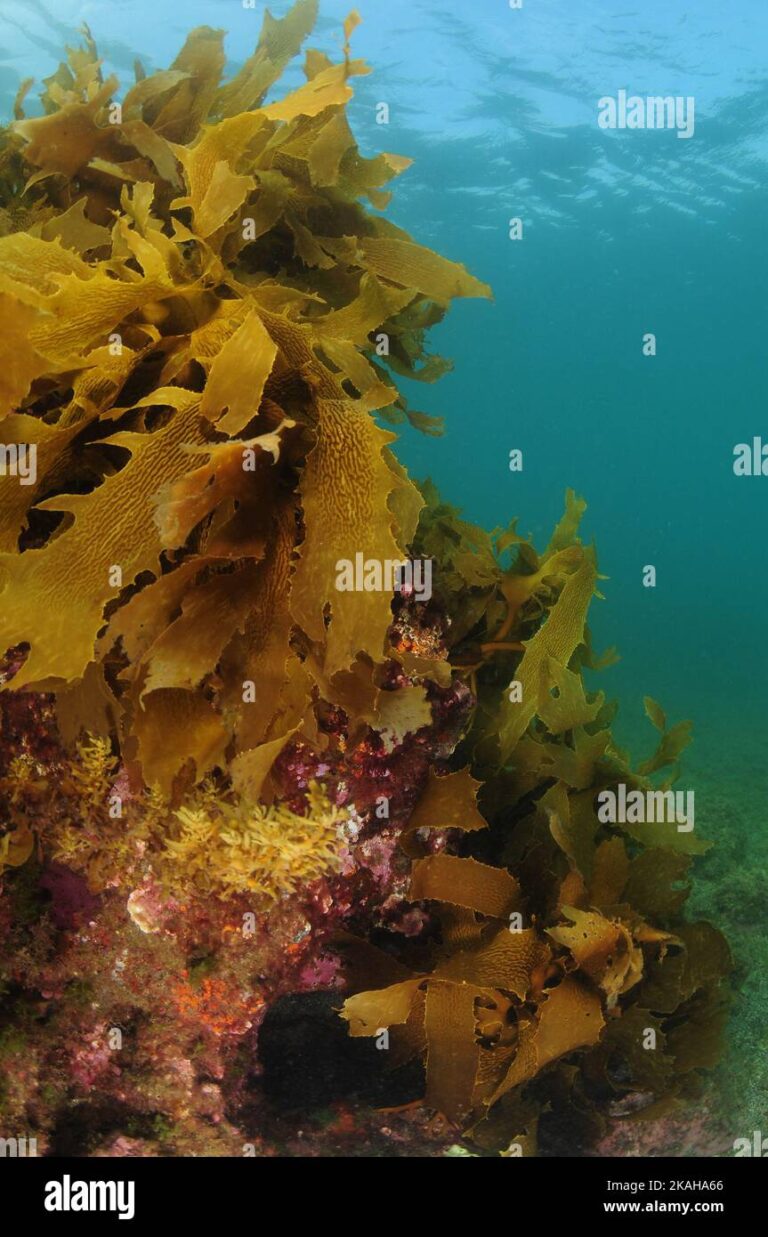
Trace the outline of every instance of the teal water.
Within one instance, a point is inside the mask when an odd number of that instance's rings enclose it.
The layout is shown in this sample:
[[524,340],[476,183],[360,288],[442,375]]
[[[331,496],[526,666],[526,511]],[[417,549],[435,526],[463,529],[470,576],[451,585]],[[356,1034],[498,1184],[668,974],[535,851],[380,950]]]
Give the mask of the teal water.
[[[765,193],[768,122],[768,90],[763,67],[768,11],[763,0],[627,3],[623,0],[526,0],[519,11],[505,1],[361,0],[353,48],[375,68],[371,77],[358,79],[350,115],[364,150],[392,149],[416,160],[397,185],[390,217],[494,286],[495,300],[458,302],[431,341],[435,350],[454,358],[455,370],[434,386],[404,383],[412,407],[446,417],[446,436],[436,441],[405,427],[398,450],[415,477],[430,476],[467,517],[492,527],[518,515],[521,527],[544,543],[570,485],[589,501],[585,532],[598,545],[606,600],[593,605],[592,623],[598,645],[617,644],[623,657],[603,685],[624,700],[627,726],[638,716],[643,692],[659,697],[672,717],[694,716],[699,732],[764,725],[768,670],[765,652],[768,564],[765,542],[768,478],[733,476],[733,445],[767,432]],[[3,0],[0,29],[0,115],[7,119],[19,80],[49,74],[86,19],[110,68],[128,83],[137,53],[149,68],[169,64],[192,25],[225,27],[231,68],[243,60],[256,42],[263,9],[245,10],[241,0],[109,0]],[[694,96],[696,130],[688,141],[669,131],[603,131],[597,124],[597,99],[623,88],[638,95]],[[323,0],[316,43],[337,50],[348,0]],[[508,471],[511,448],[524,451],[523,473]],[[647,563],[657,567],[657,587],[644,588],[641,576]],[[646,331],[657,335],[657,356],[641,354]],[[376,103],[389,104],[389,125],[375,124]],[[523,239],[508,239],[511,217],[523,220]],[[288,10],[287,0],[275,0],[275,16]],[[286,80],[301,78],[298,63]]]

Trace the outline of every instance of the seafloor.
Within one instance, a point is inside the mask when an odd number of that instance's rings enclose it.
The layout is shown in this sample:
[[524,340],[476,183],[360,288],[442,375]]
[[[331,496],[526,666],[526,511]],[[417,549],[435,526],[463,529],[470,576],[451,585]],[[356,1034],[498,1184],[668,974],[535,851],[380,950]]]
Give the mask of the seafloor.
[[[694,729],[694,741],[685,753],[681,782],[696,792],[698,830],[715,844],[709,852],[695,860],[688,914],[691,919],[707,919],[717,924],[727,937],[734,956],[733,1001],[721,1063],[705,1078],[701,1097],[678,1113],[652,1123],[620,1121],[597,1153],[634,1156],[733,1156],[734,1141],[766,1130],[765,1098],[768,1093],[768,939],[763,926],[768,898],[768,830],[765,825],[768,782],[764,753],[764,719],[744,711],[714,712],[703,701]],[[647,746],[647,727],[636,708],[637,726],[632,726],[632,709],[625,707],[623,737],[635,754]]]

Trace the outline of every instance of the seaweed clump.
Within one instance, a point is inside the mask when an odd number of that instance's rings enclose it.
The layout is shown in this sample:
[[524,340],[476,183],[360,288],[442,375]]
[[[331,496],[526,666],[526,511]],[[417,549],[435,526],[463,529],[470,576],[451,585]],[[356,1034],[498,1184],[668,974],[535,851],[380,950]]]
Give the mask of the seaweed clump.
[[701,1070],[717,1064],[727,1007],[728,948],[721,934],[709,924],[684,921],[690,864],[710,845],[678,818],[610,823],[599,814],[599,795],[618,786],[666,798],[679,775],[678,759],[691,738],[689,722],[670,727],[658,702],[646,697],[646,713],[660,734],[656,750],[635,769],[610,734],[615,707],[585,685],[585,673],[611,663],[616,653],[594,656],[585,617],[598,580],[594,551],[577,540],[584,504],[571,493],[548,548],[541,555],[512,528],[489,534],[466,523],[433,493],[415,544],[443,564],[441,602],[458,621],[448,631],[449,659],[469,673],[477,700],[471,724],[452,761],[452,771],[431,774],[401,839],[412,860],[408,897],[430,909],[434,930],[425,940],[399,948],[392,940],[374,963],[367,946],[350,945],[350,973],[357,988],[366,970],[378,973],[380,982],[347,998],[342,1012],[353,1036],[379,1035],[388,1027],[394,1061],[426,1060],[426,1100],[482,1147],[528,1155],[540,1143],[546,1153],[575,1154],[605,1134],[610,1117],[658,1118],[701,1087]]
[[299,814],[283,803],[268,806],[250,802],[207,781],[186,795],[182,804],[174,809],[157,791],[124,804],[114,787],[118,763],[107,740],[90,738],[76,742],[74,754],[63,758],[54,778],[28,756],[17,757],[4,780],[12,829],[6,831],[4,864],[11,867],[26,861],[32,852],[36,827],[39,844],[55,860],[87,875],[91,889],[102,890],[119,870],[122,881],[138,885],[151,879],[171,897],[194,890],[199,897],[253,894],[256,904],[273,901],[342,868],[347,814],[330,803],[316,782],[307,786],[307,812]]
[[[657,753],[635,771],[611,738],[612,708],[583,679],[597,667],[585,619],[599,579],[594,551],[577,537],[583,505],[574,495],[542,555],[514,527],[489,534],[464,522],[429,486],[416,487],[396,459],[383,421],[437,433],[439,424],[406,406],[396,376],[433,381],[449,363],[426,352],[425,336],[456,296],[488,296],[488,287],[366,207],[386,208],[389,184],[410,162],[392,154],[363,158],[345,117],[353,77],[368,71],[349,49],[357,15],[347,18],[342,62],[308,50],[303,85],[276,103],[264,99],[313,26],[315,0],[300,0],[281,22],[266,16],[257,50],[226,83],[221,31],[196,29],[169,70],[138,77],[120,101],[89,34],[45,85],[42,116],[26,118],[22,91],[14,124],[0,134],[0,299],[6,349],[0,380],[2,439],[36,467],[28,485],[2,476],[0,651],[6,650],[3,703],[6,733],[21,733],[21,751],[3,754],[1,858],[9,887],[44,862],[61,927],[79,958],[81,921],[63,906],[73,875],[84,873],[123,952],[113,959],[113,979],[135,952],[143,975],[164,967],[174,977],[159,1024],[173,1041],[178,1078],[187,1077],[197,1036],[217,1042],[216,1077],[238,1073],[237,1049],[274,997],[333,977],[352,1038],[388,1034],[392,1066],[426,1062],[425,1105],[483,1149],[533,1148],[594,1142],[610,1116],[663,1111],[717,1058],[728,950],[714,928],[684,923],[685,875],[704,842],[669,825],[606,825],[597,818],[596,795],[620,784],[667,793],[689,732],[646,704],[661,735]],[[152,1008],[134,982],[130,1002],[104,973],[89,1007],[137,1028],[134,1052],[138,1129],[195,1107],[152,1071],[142,1034]],[[8,967],[20,1021],[35,1039],[20,976],[71,1007],[72,991],[50,971],[62,956],[44,909],[38,932],[17,925],[20,964]],[[436,566],[432,600],[382,588],[338,589],[339,563],[400,563],[412,555]],[[261,951],[258,982],[235,924],[248,914]],[[71,1068],[108,1091],[116,1077],[92,1055]],[[248,1104],[232,1081],[226,1111],[234,1142]],[[345,957],[344,993],[327,959],[333,948]],[[68,1100],[54,1071],[46,1084],[60,1113]],[[28,707],[28,727],[9,721],[9,699]]]

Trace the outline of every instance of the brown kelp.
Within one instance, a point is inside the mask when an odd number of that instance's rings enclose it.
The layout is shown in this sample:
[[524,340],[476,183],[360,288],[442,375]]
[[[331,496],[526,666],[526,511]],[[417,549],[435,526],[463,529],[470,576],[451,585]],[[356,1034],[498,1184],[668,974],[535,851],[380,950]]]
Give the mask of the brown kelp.
[[[660,733],[657,749],[636,771],[610,736],[613,707],[585,687],[584,673],[613,659],[594,657],[584,620],[597,577],[593,551],[576,539],[583,505],[570,493],[564,516],[542,556],[512,528],[490,536],[467,524],[433,494],[417,535],[416,547],[441,562],[442,604],[459,620],[448,636],[450,661],[470,672],[477,701],[471,727],[457,753],[469,766],[429,780],[401,838],[413,860],[408,897],[429,907],[435,922],[430,939],[388,953],[376,968],[383,981],[346,999],[343,1012],[353,1036],[391,1035],[394,1060],[426,1059],[426,1101],[489,1147],[511,1139],[519,1149],[533,1147],[541,1111],[555,1117],[561,1149],[582,1145],[602,1132],[606,1113],[658,1115],[694,1084],[697,1070],[716,1063],[726,1005],[722,982],[729,965],[727,946],[709,924],[686,924],[680,912],[690,889],[684,884],[692,858],[709,847],[696,834],[665,821],[602,824],[595,801],[603,790],[622,784],[635,790],[672,787],[678,758],[691,736],[687,722],[670,728],[658,703],[646,697],[646,712]],[[361,969],[353,950],[350,969],[357,985],[371,961],[366,951]],[[442,831],[439,846],[430,841],[436,827]]]
[[[7,460],[34,467],[2,476],[0,653],[4,652],[1,858],[10,890],[41,871],[59,896],[70,876],[101,903],[127,958],[176,973],[174,1012],[157,1017],[186,1063],[195,1031],[168,1030],[174,1019],[217,1039],[221,1075],[237,1067],[232,1042],[251,1033],[265,1004],[296,986],[318,987],[334,949],[344,957],[345,979],[328,970],[351,1040],[387,1034],[387,1067],[425,1063],[424,1103],[482,1147],[535,1146],[537,1123],[554,1115],[580,1146],[599,1135],[610,1113],[661,1111],[716,1059],[728,951],[714,928],[683,922],[687,867],[705,843],[670,824],[605,824],[597,817],[596,795],[618,785],[667,792],[689,732],[646,701],[661,736],[656,754],[634,771],[611,737],[612,709],[583,676],[598,667],[585,619],[599,579],[594,551],[577,537],[583,505],[572,493],[549,545],[541,555],[514,527],[489,534],[467,523],[428,486],[417,488],[397,461],[383,421],[437,433],[439,424],[405,404],[395,378],[437,379],[448,363],[426,352],[426,334],[456,297],[490,293],[462,267],[424,248],[379,214],[407,158],[361,156],[345,115],[353,77],[368,71],[350,52],[356,14],[346,19],[341,63],[308,50],[303,85],[275,103],[264,100],[314,25],[315,0],[300,0],[281,22],[266,15],[257,50],[226,83],[221,31],[196,29],[169,69],[137,78],[121,98],[89,35],[44,86],[41,117],[26,118],[21,90],[12,125],[0,133],[0,297],[4,339],[0,415]],[[10,961],[6,982],[49,989],[53,940],[21,918],[22,968]],[[434,596],[380,586],[374,569],[412,559],[434,564]],[[101,1019],[153,1019],[134,986],[133,1005],[94,973]],[[145,1115],[190,1112],[163,1099],[156,1076],[131,1099]],[[369,586],[339,588],[340,563],[373,570]],[[233,1084],[227,1116],[238,1129],[245,1110]],[[204,947],[206,972],[191,986],[189,959]],[[250,916],[234,954],[221,950]],[[72,933],[79,921],[62,913],[58,928]]]

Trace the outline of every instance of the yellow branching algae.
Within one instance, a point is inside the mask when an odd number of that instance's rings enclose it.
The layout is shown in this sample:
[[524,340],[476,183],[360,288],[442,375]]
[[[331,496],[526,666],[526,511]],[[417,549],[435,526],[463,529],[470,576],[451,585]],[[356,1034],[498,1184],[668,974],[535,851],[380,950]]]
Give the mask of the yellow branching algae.
[[[315,782],[308,787],[308,812],[300,816],[285,805],[264,806],[205,782],[189,792],[175,809],[157,791],[144,800],[122,802],[119,816],[112,814],[116,763],[108,740],[91,737],[77,742],[71,758],[53,782],[28,759],[19,758],[8,776],[17,827],[3,836],[0,862],[16,867],[29,857],[36,837],[52,857],[88,874],[92,888],[102,890],[120,872],[121,878],[138,886],[150,879],[170,895],[227,897],[249,893],[255,906],[272,903],[341,868],[346,842],[347,814],[333,806]],[[48,820],[45,830],[39,828],[43,803]]]

